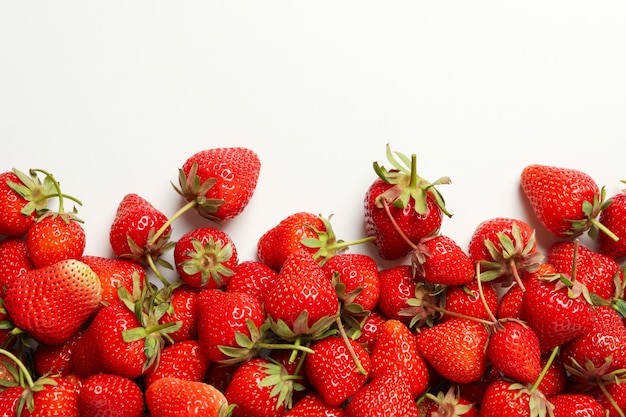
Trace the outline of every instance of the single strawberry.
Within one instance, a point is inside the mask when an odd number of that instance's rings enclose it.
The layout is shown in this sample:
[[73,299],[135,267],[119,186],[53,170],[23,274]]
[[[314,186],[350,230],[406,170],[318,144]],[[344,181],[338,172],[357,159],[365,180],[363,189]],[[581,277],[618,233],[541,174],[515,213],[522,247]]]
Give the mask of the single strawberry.
[[488,361],[486,353],[486,349],[489,338],[489,333],[484,324],[464,318],[454,318],[449,320],[421,330],[416,337],[418,351],[439,374],[453,383],[468,383],[480,379],[487,369]]
[[165,377],[174,377],[185,380],[202,382],[204,381],[210,365],[210,361],[202,352],[198,340],[186,340],[164,347],[161,353],[159,363],[157,367],[152,369],[145,374],[143,378],[143,382],[146,387],[150,385],[158,379]]
[[496,317],[500,319],[506,318],[521,319],[523,298],[525,289],[517,285],[509,288],[501,296],[497,308]]
[[343,408],[339,406],[332,406],[326,403],[318,393],[313,391],[308,393],[295,403],[293,407],[284,414],[284,417],[316,417],[320,416],[329,417],[344,417],[345,413]]
[[257,297],[262,300],[278,277],[278,272],[262,262],[255,260],[246,260],[237,264],[234,269],[234,273],[229,279],[226,284],[226,291],[243,292]]
[[550,397],[549,400],[554,407],[553,412],[553,417],[568,417],[575,416],[598,417],[606,417],[605,410],[599,401],[588,395],[580,393],[562,394]]
[[180,282],[180,285],[173,285],[165,288],[171,290],[168,295],[163,296],[171,306],[163,315],[159,320],[160,324],[173,323],[177,323],[181,326],[176,330],[168,333],[169,338],[174,342],[197,339],[198,335],[197,326],[198,317],[197,310],[197,296],[203,290]]
[[[446,321],[458,315],[487,320],[491,318],[489,312],[497,311],[499,304],[499,294],[495,287],[489,283],[482,283],[482,298],[478,285],[478,281],[475,280],[465,285],[447,287],[442,295],[444,312],[441,317],[441,321]],[[488,308],[486,310],[485,303]]]
[[531,206],[537,218],[551,234],[557,237],[566,238],[578,236],[586,232],[590,232],[592,237],[596,236],[599,230],[613,237],[615,235],[598,221],[598,216],[606,206],[605,193],[604,188],[600,189],[598,185],[592,177],[586,173],[575,169],[537,164],[525,166],[521,173],[521,187]]
[[83,330],[79,330],[66,341],[60,344],[52,345],[38,344],[33,354],[34,368],[39,375],[56,375],[66,377],[71,373],[71,356],[84,332]]
[[472,402],[461,396],[458,386],[452,384],[446,392],[440,391],[435,395],[431,393],[427,393],[422,397],[418,403],[418,407],[421,413],[420,416],[427,417],[478,417],[478,408]]
[[192,381],[171,377],[165,377],[157,380],[146,389],[145,394],[145,399],[148,410],[152,416],[167,417],[176,417],[180,416],[182,412],[192,415],[200,415],[208,417],[225,417],[228,415],[229,407],[226,399],[222,393],[214,387],[203,382]]
[[[329,336],[311,343],[311,349],[316,353],[305,355],[304,367],[307,379],[328,405],[333,406],[338,406],[343,403],[363,386],[368,379],[371,365],[370,357],[366,350],[352,339],[344,339],[339,336]],[[358,364],[354,361],[353,357],[357,358]]]
[[14,325],[27,333],[41,343],[53,345],[65,342],[77,331],[82,327],[99,306],[101,299],[101,287],[98,277],[89,266],[77,260],[64,260],[47,267],[33,270],[16,279],[8,289],[4,301],[4,306]]
[[521,321],[505,319],[497,322],[493,327],[487,347],[487,357],[493,366],[499,371],[507,377],[522,383],[532,383],[537,380],[542,369],[539,339],[531,328]]
[[507,380],[501,379],[493,382],[488,386],[481,404],[480,417],[500,417],[504,416],[513,417],[530,417],[551,415],[549,410],[553,407],[539,390],[533,389],[526,384],[522,384]]
[[260,173],[261,164],[259,157],[253,150],[243,147],[224,147],[201,150],[187,158],[179,170],[179,188],[174,186],[178,193],[194,207],[199,214],[203,217],[217,221],[223,221],[231,219],[240,214],[248,204],[254,194]]
[[226,285],[238,262],[237,250],[230,236],[224,231],[210,227],[199,227],[186,233],[176,242],[173,253],[176,270],[181,280],[189,285],[200,288],[221,288]]
[[28,254],[28,248],[25,240],[21,237],[8,237],[0,241],[0,298],[3,298],[6,290],[16,278],[35,268]]
[[474,279],[476,271],[474,263],[470,257],[450,236],[440,235],[423,238],[417,245],[418,249],[413,252],[413,264],[421,269],[421,274],[425,280],[434,284],[449,285],[463,285],[469,283]]
[[410,159],[400,153],[392,151],[387,144],[387,160],[394,167],[389,170],[375,162],[373,166],[378,178],[371,184],[366,193],[364,203],[365,212],[364,217],[367,236],[375,236],[374,242],[379,254],[383,259],[390,260],[398,259],[410,253],[422,238],[436,234],[440,230],[444,215],[451,216],[446,209],[444,199],[436,188],[437,185],[450,183],[449,178],[443,177],[432,183],[418,176],[416,168],[416,156],[412,155]]
[[376,307],[380,293],[380,279],[378,266],[374,259],[369,255],[354,253],[340,253],[330,258],[323,264],[322,268],[329,280],[335,278],[342,285],[343,301],[344,305],[351,304],[357,304],[359,307],[358,311],[371,311]]
[[377,336],[371,355],[371,377],[376,378],[383,375],[391,367],[402,370],[406,378],[405,383],[413,396],[415,398],[425,392],[429,384],[429,373],[428,366],[426,362],[418,351],[415,336],[406,324],[394,319],[389,319],[382,326]]
[[0,236],[24,236],[35,221],[40,212],[46,209],[48,202],[48,196],[54,193],[54,188],[49,180],[42,182],[37,175],[37,171],[31,170],[28,175],[18,170],[14,169],[11,171],[0,173]]
[[599,222],[612,232],[618,238],[617,240],[605,233],[598,234],[597,239],[598,251],[602,254],[621,261],[626,255],[626,188],[620,192],[614,195],[609,198],[610,204],[602,210],[599,216]]
[[103,416],[118,417],[142,417],[144,409],[144,403],[143,394],[138,384],[132,380],[118,375],[112,374],[101,373],[89,377],[82,383],[78,399],[78,406],[81,417],[99,417]]
[[379,333],[383,325],[388,319],[378,311],[375,310],[369,313],[356,329],[349,329],[347,330],[353,334],[357,332],[358,336],[355,340],[360,344],[365,347],[367,351],[371,353],[372,351]]

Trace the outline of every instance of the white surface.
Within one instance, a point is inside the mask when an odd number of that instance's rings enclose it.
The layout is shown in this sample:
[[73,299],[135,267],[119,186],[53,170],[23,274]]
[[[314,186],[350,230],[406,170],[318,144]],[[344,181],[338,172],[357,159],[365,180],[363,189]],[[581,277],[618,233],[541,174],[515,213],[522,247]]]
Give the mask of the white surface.
[[[201,149],[222,146],[248,146],[258,152],[263,164],[257,190],[245,212],[224,227],[233,238],[243,260],[255,257],[257,240],[263,232],[291,213],[303,210],[333,216],[337,236],[349,241],[363,236],[363,195],[375,176],[371,164],[375,160],[385,163],[385,143],[406,154],[417,153],[420,173],[430,181],[447,174],[454,182],[440,188],[454,217],[445,220],[442,231],[465,246],[478,222],[494,216],[520,217],[534,222],[519,188],[519,174],[525,164],[543,163],[580,169],[590,174],[612,194],[621,189],[620,179],[625,179],[626,95],[626,6],[620,2],[514,2],[510,1],[402,2],[262,2],[63,1],[59,2],[0,2],[0,169],[43,167],[60,179],[64,191],[81,199],[80,216],[85,222],[88,254],[109,255],[108,230],[123,194],[137,192],[170,216],[183,204],[170,185],[184,159]],[[174,238],[205,222],[188,215],[175,224]],[[371,251],[370,247],[355,247],[352,251]]]

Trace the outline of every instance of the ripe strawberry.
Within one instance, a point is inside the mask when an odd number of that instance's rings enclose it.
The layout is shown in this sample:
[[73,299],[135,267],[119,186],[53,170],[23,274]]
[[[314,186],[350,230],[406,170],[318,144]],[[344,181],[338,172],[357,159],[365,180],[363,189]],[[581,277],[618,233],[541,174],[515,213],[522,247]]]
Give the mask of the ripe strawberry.
[[189,285],[200,288],[221,288],[226,285],[238,262],[237,250],[230,236],[225,231],[209,227],[199,227],[185,234],[176,242],[174,249],[174,257],[175,267],[181,280]]
[[143,380],[146,387],[150,385],[158,379],[165,377],[174,377],[185,380],[203,382],[210,366],[210,360],[202,353],[199,342],[195,340],[186,340],[167,346],[162,350],[159,363],[157,367],[152,369],[144,376]]
[[508,318],[521,319],[523,298],[525,290],[521,286],[517,285],[509,288],[501,297],[497,308],[496,317],[500,319]]
[[390,368],[401,369],[406,377],[405,383],[415,399],[425,391],[429,383],[429,370],[426,362],[418,351],[415,336],[405,324],[397,320],[389,319],[382,326],[377,336],[371,355],[371,377],[376,378],[383,375]]
[[78,398],[78,406],[81,417],[99,417],[103,416],[118,417],[139,417],[143,416],[144,406],[143,394],[138,384],[132,380],[118,375],[101,373],[89,377],[82,384]]
[[276,225],[265,232],[259,239],[257,243],[257,255],[258,259],[276,271],[280,270],[284,262],[289,255],[298,250],[304,250],[309,251],[312,255],[316,253],[317,248],[307,246],[303,243],[303,239],[319,239],[318,231],[323,233],[327,233],[326,225],[321,217],[312,213],[306,212],[296,212],[284,218]]
[[371,311],[376,307],[380,293],[380,279],[378,266],[373,258],[365,254],[349,253],[341,253],[330,257],[321,267],[330,281],[335,277],[341,283],[344,288],[342,290],[344,296],[342,300],[344,304],[357,304],[360,306],[359,310],[366,311]]
[[173,311],[166,311],[159,320],[159,324],[172,323],[177,323],[181,326],[176,330],[168,333],[169,338],[174,342],[197,339],[198,334],[197,329],[197,296],[203,290],[201,289],[182,283],[181,284],[167,287],[172,290],[167,300],[172,306]]
[[605,300],[610,301],[621,287],[624,278],[622,269],[620,264],[612,258],[601,254],[581,245],[577,242],[567,241],[558,241],[551,245],[548,250],[546,261],[554,266],[556,272],[572,276],[579,282],[587,287],[590,292]]
[[357,330],[359,335],[356,341],[365,347],[368,352],[372,352],[375,343],[378,335],[383,325],[388,319],[378,311],[375,310],[369,313]]
[[472,320],[461,318],[454,318],[427,328],[423,328],[420,333],[416,336],[418,351],[439,374],[453,383],[468,383],[480,379],[487,369],[487,362],[486,348],[489,338],[489,334],[484,324]]
[[172,377],[166,377],[157,380],[146,389],[145,394],[146,405],[151,416],[168,417],[179,417],[183,411],[191,415],[200,415],[208,417],[224,417],[228,415],[228,404],[226,399],[222,393],[214,387],[206,383],[194,381],[189,381]]
[[35,268],[30,259],[25,239],[21,237],[8,237],[0,242],[0,298],[3,298],[6,290],[16,278]]
[[542,369],[539,339],[531,328],[522,322],[514,320],[503,320],[494,325],[487,347],[487,357],[495,368],[507,377],[522,383],[532,383],[537,380]]
[[285,261],[274,284],[263,301],[266,314],[282,329],[278,332],[281,337],[288,337],[292,338],[322,332],[333,322],[339,307],[337,295],[330,280],[326,276],[319,264],[315,261],[310,253],[304,250],[300,250],[291,254]]
[[474,263],[468,254],[450,237],[443,235],[438,235],[422,239],[417,246],[419,247],[413,254],[414,259],[413,264],[420,268],[421,274],[425,280],[434,284],[449,285],[463,285],[471,282],[474,278],[476,273]]
[[28,230],[34,223],[39,213],[47,207],[47,196],[54,193],[54,189],[49,181],[41,182],[35,171],[30,171],[29,175],[15,169],[11,171],[0,173],[0,236],[24,236]]
[[612,236],[612,232],[607,229],[597,219],[600,213],[606,206],[604,198],[604,188],[601,190],[593,178],[584,172],[574,169],[536,164],[525,166],[521,174],[521,187],[539,221],[556,237],[565,238],[577,236],[589,231],[592,237],[600,230]]
[[41,343],[53,345],[65,342],[76,332],[97,309],[101,300],[101,287],[98,277],[89,266],[77,260],[64,260],[47,267],[33,270],[16,279],[8,289],[4,301],[5,308],[15,326],[23,330]]
[[622,417],[624,412],[622,411],[626,409],[626,384],[613,381],[601,382],[592,387],[586,394],[591,396],[597,400],[602,405],[604,409],[608,411],[607,417]]
[[548,367],[540,382],[538,389],[545,397],[550,398],[556,395],[565,393],[570,382],[569,375],[562,361],[558,355],[554,358],[551,358],[551,352],[542,353],[541,360],[541,365],[542,369]]
[[[352,339],[344,339],[339,336],[329,336],[311,343],[311,349],[316,353],[307,355],[304,363],[304,367],[308,381],[315,389],[329,406],[338,406],[343,403],[364,385],[367,381],[371,366],[370,357],[366,350]],[[346,344],[350,342],[350,347]]]
[[[443,307],[445,311],[441,317],[441,321],[446,321],[454,317],[451,313],[455,313],[470,317],[487,320],[491,319],[489,312],[497,311],[499,304],[498,298],[499,298],[498,292],[494,286],[489,283],[481,283],[482,287],[483,297],[481,298],[478,286],[478,281],[475,280],[465,285],[447,287],[444,294],[444,300]],[[485,307],[485,303],[489,309],[488,311]]]
[[441,391],[434,395],[428,392],[418,404],[420,411],[420,416],[429,417],[435,416],[446,417],[478,417],[478,408],[467,399],[460,395],[458,387],[453,385],[445,393]]
[[605,410],[601,403],[592,397],[581,393],[573,394],[562,394],[550,397],[549,400],[554,407],[553,412],[553,417],[568,417],[575,416],[598,417],[606,417]]
[[234,269],[234,273],[229,279],[226,285],[226,291],[231,292],[243,292],[257,297],[262,300],[278,277],[278,272],[262,262],[254,260],[246,260],[237,264]]
[[198,340],[203,354],[210,360],[216,362],[225,361],[231,358],[220,349],[224,347],[239,348],[237,334],[240,333],[249,338],[251,337],[250,325],[257,329],[266,321],[262,303],[259,299],[246,293],[228,292],[217,289],[206,289],[199,293],[196,299],[198,335]]
[[319,394],[314,391],[308,393],[298,401],[294,405],[283,417],[316,417],[320,416],[329,417],[344,417],[345,413],[343,409],[339,406],[331,406],[324,401]]
[[80,329],[66,341],[60,344],[52,345],[38,344],[33,355],[34,365],[35,369],[39,375],[56,375],[66,377],[71,373],[71,356],[84,332]]
[[179,188],[174,188],[189,202],[193,202],[194,207],[201,216],[217,221],[224,221],[234,218],[244,210],[253,196],[259,176],[261,165],[258,155],[250,149],[242,147],[226,147],[222,148],[213,148],[200,151],[187,158],[179,170]]
[[132,193],[124,196],[120,202],[110,229],[109,239],[112,249],[116,256],[139,263],[145,262],[147,256],[157,261],[163,253],[171,248],[173,244],[170,240],[171,227],[166,216],[143,197]]
[[48,211],[37,219],[37,221],[29,228],[26,238],[29,256],[36,268],[42,268],[67,259],[78,259],[83,255],[86,244],[86,234],[80,220],[71,213],[56,212]]
[[396,369],[392,366],[384,374],[373,379],[354,394],[352,398],[348,403],[345,410],[345,417],[419,417],[416,403],[412,394],[409,388],[405,383],[405,371]]
[[510,381],[501,379],[493,382],[488,386],[481,404],[480,417],[500,417],[504,416],[517,417],[528,417],[542,415],[546,415],[552,407],[540,391],[533,391],[527,386]]
[[601,211],[599,218],[599,222],[609,229],[619,240],[614,239],[606,233],[600,233],[597,237],[598,251],[602,254],[617,260],[622,260],[626,255],[626,188],[620,192],[614,195],[608,199],[611,203]]
[[394,168],[389,171],[375,162],[374,169],[379,178],[374,181],[367,190],[364,203],[365,209],[364,217],[365,221],[366,235],[375,237],[374,243],[380,256],[384,259],[389,260],[399,259],[411,252],[422,238],[436,234],[440,229],[444,215],[450,216],[446,209],[443,198],[435,186],[442,184],[446,184],[450,182],[449,178],[443,177],[432,183],[418,176],[416,169],[416,156],[412,155],[411,159],[400,153],[391,151],[387,144],[387,159]]
[[118,285],[124,287],[130,292],[133,290],[133,275],[137,274],[136,282],[143,283],[146,278],[146,272],[141,266],[134,262],[128,260],[91,255],[84,255],[78,259],[85,263],[95,272],[99,279],[102,290],[102,304],[110,304],[119,301],[118,292]]

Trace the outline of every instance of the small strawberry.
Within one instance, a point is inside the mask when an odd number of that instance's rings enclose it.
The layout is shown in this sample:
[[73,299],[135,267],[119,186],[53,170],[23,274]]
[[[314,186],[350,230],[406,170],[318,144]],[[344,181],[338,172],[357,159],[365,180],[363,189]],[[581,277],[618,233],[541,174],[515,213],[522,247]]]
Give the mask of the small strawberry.
[[[460,286],[449,286],[442,295],[444,312],[441,317],[441,321],[446,321],[458,315],[487,320],[491,318],[489,312],[497,311],[499,304],[499,294],[495,287],[489,283],[482,284],[482,297],[478,285],[478,280],[474,280],[467,284]],[[486,310],[485,303],[488,308]]]
[[21,237],[8,237],[0,241],[0,298],[3,298],[6,290],[16,278],[35,268],[28,254],[28,250],[25,239]]
[[357,342],[365,347],[368,352],[372,352],[374,346],[379,333],[383,325],[388,319],[378,311],[376,309],[368,314],[357,329],[349,329],[349,331],[358,331],[358,335]]
[[99,306],[101,299],[101,288],[99,278],[89,266],[77,260],[64,260],[47,267],[33,270],[16,279],[8,289],[4,301],[4,306],[13,323],[41,343],[54,345],[65,342],[86,322]]
[[412,155],[410,159],[400,153],[392,151],[387,144],[387,159],[394,169],[388,170],[375,162],[374,169],[378,177],[370,186],[366,192],[364,204],[365,208],[364,220],[367,235],[375,237],[374,243],[380,256],[384,259],[389,260],[399,259],[411,252],[422,238],[436,234],[440,229],[444,215],[451,216],[446,209],[443,197],[435,187],[441,184],[446,184],[450,182],[449,178],[443,177],[432,183],[418,176],[416,169],[416,156]]
[[174,249],[174,257],[175,267],[181,280],[189,285],[200,288],[220,288],[226,285],[238,262],[237,250],[230,236],[224,231],[210,227],[199,227],[185,234],[176,242]]
[[501,296],[498,304],[496,316],[498,319],[509,318],[520,319],[522,310],[523,297],[525,289],[520,286],[512,286]]
[[255,191],[261,167],[260,157],[252,150],[244,147],[224,147],[207,149],[197,152],[185,160],[179,171],[179,188],[175,186],[176,191],[195,208],[198,213],[203,217],[217,221],[223,221],[231,219],[240,214],[248,204]]
[[204,381],[210,365],[210,360],[202,353],[200,345],[197,340],[187,340],[168,345],[162,350],[159,363],[157,367],[150,370],[143,378],[143,382],[146,387],[150,385],[158,379],[165,377],[174,377],[185,380],[202,382]]
[[40,212],[46,209],[48,196],[54,194],[54,188],[50,181],[45,179],[43,184],[37,175],[37,171],[31,170],[28,175],[18,170],[14,169],[11,171],[0,173],[0,236],[24,236],[35,221]]
[[224,395],[214,387],[203,382],[189,381],[172,377],[166,377],[157,380],[146,389],[145,394],[145,399],[148,410],[152,416],[167,417],[177,417],[181,415],[181,412],[191,415],[199,415],[209,417],[227,417],[229,409],[228,403]]
[[320,416],[329,417],[344,417],[345,413],[343,409],[339,406],[331,406],[324,401],[319,394],[313,391],[308,393],[298,401],[294,405],[283,417],[316,417]]
[[197,329],[197,296],[203,290],[180,282],[180,285],[172,285],[165,288],[170,290],[169,295],[164,296],[171,306],[163,315],[159,320],[160,324],[173,323],[177,323],[181,326],[176,330],[168,333],[169,338],[174,342],[197,339],[198,334]]
[[[312,343],[310,347],[316,353],[305,355],[304,367],[308,381],[316,390],[327,404],[331,406],[338,406],[343,403],[364,385],[367,381],[371,365],[370,357],[366,350],[352,339],[344,339],[339,336],[329,336]],[[359,364],[355,363],[353,356],[357,358]]]
[[598,417],[606,417],[605,410],[599,401],[588,395],[580,393],[573,393],[571,394],[562,394],[550,397],[549,400],[554,407],[553,412],[553,417],[568,417],[575,416]]
[[563,238],[574,237],[589,231],[591,237],[595,237],[600,230],[615,239],[615,235],[598,221],[598,216],[606,206],[605,193],[604,188],[600,189],[596,182],[590,175],[578,170],[547,165],[533,164],[525,167],[521,174],[521,187],[531,206],[537,218],[553,236]]
[[81,330],[74,334],[66,341],[60,344],[52,345],[38,344],[33,354],[34,368],[39,375],[57,375],[67,377],[71,372],[71,356],[84,332]]
[[420,333],[416,336],[418,351],[439,374],[453,383],[468,383],[480,379],[487,369],[488,362],[486,352],[486,348],[489,338],[489,333],[484,324],[464,318],[454,318],[427,328],[423,328]]
[[359,304],[359,311],[371,311],[376,307],[380,293],[380,279],[378,266],[373,258],[365,254],[349,253],[342,253],[334,255],[330,258],[321,267],[330,281],[335,277],[342,284],[343,300],[344,304]]
[[517,417],[530,417],[551,415],[549,410],[553,407],[541,392],[535,389],[531,389],[527,385],[514,382],[507,380],[501,379],[493,382],[488,386],[481,404],[480,417],[500,417],[504,416]]
[[103,416],[116,417],[142,417],[144,409],[144,403],[143,394],[138,384],[132,380],[118,375],[112,374],[101,373],[88,377],[82,384],[78,398],[78,406],[81,417],[99,417]]
[[539,339],[531,328],[521,321],[504,319],[498,322],[494,326],[487,347],[487,357],[495,368],[507,377],[522,383],[531,383],[537,380],[542,369]]
[[420,268],[421,274],[425,280],[434,284],[449,285],[463,285],[471,282],[474,278],[476,273],[474,263],[468,254],[450,237],[443,235],[426,237],[422,239],[417,246],[417,250],[413,252],[413,264]]
[[617,240],[605,233],[600,233],[597,237],[598,251],[602,254],[617,260],[622,260],[626,255],[626,189],[625,189],[609,198],[610,204],[602,210],[598,218],[600,223],[613,232],[618,239]]
[[262,300],[278,277],[278,272],[262,262],[254,260],[247,260],[239,263],[235,266],[233,275],[231,276],[226,284],[226,291],[243,292],[257,297]]
[[467,399],[460,395],[458,386],[451,385],[446,393],[441,391],[434,395],[428,392],[418,404],[418,407],[425,412],[419,416],[430,417],[478,417],[478,408]]

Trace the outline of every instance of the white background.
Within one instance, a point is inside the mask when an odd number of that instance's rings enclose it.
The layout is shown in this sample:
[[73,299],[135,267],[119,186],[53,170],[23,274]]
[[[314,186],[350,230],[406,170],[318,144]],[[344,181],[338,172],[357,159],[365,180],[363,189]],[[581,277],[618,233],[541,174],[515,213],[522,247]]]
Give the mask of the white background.
[[[454,217],[445,220],[442,230],[465,247],[479,222],[495,216],[520,217],[537,227],[543,247],[550,241],[534,220],[519,187],[519,175],[525,164],[540,163],[579,169],[593,176],[611,194],[619,191],[626,176],[626,6],[621,2],[449,1],[373,2],[213,1],[0,2],[0,170],[40,168],[53,172],[66,192],[83,200],[79,211],[87,233],[87,254],[109,256],[108,231],[119,201],[129,191],[140,194],[169,216],[184,203],[170,186],[185,159],[202,148],[245,145],[257,151],[263,164],[255,195],[243,214],[222,227],[233,237],[242,260],[255,258],[257,238],[281,219],[299,210],[330,215],[338,237],[350,241],[363,236],[363,196],[375,177],[372,161],[385,162],[385,143],[406,154],[417,153],[420,174],[431,181],[447,174],[453,183],[440,188]],[[191,214],[175,223],[174,240],[195,226],[213,225]],[[372,253],[370,246],[350,250]]]

